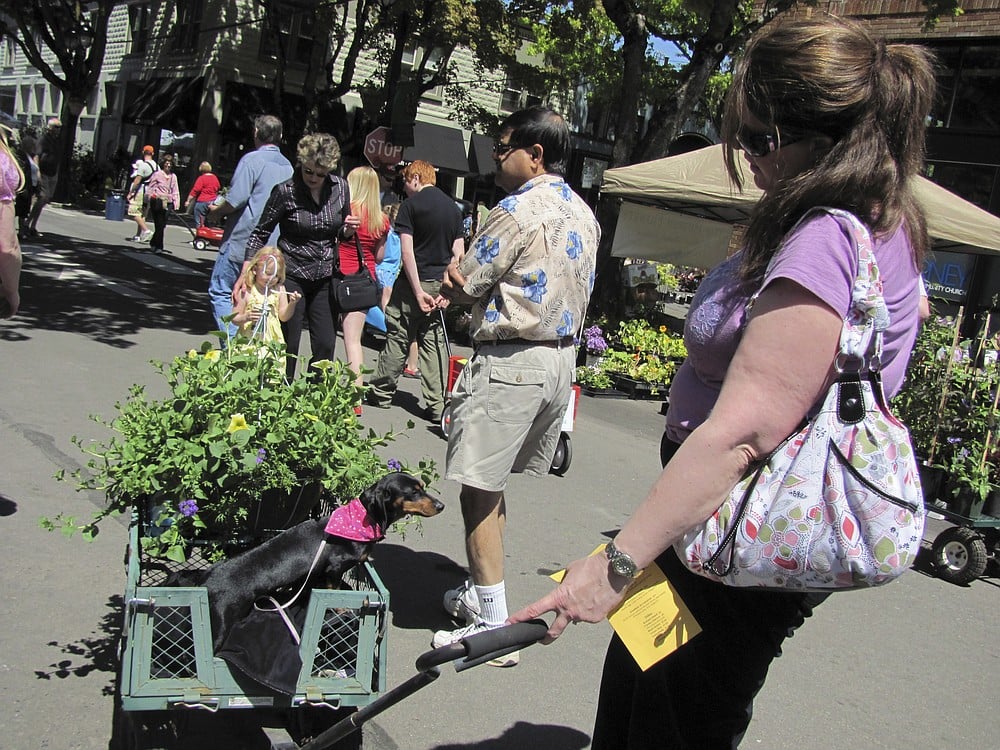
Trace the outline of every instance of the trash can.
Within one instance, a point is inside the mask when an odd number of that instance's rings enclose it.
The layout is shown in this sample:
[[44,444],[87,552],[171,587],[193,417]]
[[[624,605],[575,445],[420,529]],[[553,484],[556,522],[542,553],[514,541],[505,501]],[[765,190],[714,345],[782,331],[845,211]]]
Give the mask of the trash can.
[[126,205],[124,195],[121,191],[110,191],[106,199],[105,214],[105,219],[111,221],[123,221],[126,213]]

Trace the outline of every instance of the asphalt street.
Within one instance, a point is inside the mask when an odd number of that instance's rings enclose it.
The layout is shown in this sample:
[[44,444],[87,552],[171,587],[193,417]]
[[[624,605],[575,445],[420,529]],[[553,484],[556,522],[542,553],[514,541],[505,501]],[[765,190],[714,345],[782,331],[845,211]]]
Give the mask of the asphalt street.
[[[0,747],[21,750],[107,747],[114,699],[115,651],[123,604],[125,525],[111,523],[92,544],[42,531],[37,519],[63,512],[85,517],[103,501],[99,495],[82,495],[53,475],[85,463],[70,436],[101,437],[101,429],[88,415],[110,416],[132,383],[146,383],[155,395],[159,382],[148,361],[168,359],[205,341],[212,327],[206,289],[215,253],[192,249],[187,229],[168,226],[165,255],[153,255],[126,241],[135,225],[51,206],[38,224],[44,236],[23,244],[22,310],[17,318],[0,324],[0,571],[5,600],[0,619]],[[754,721],[741,747],[774,750],[865,748],[996,748],[1000,727],[996,688],[1000,665],[1000,579],[986,576],[963,588],[935,579],[922,558],[914,570],[885,589],[836,595],[787,643],[755,705]],[[588,747],[603,653],[611,628],[604,624],[575,626],[553,646],[527,648],[515,669],[480,668],[457,674],[445,667],[439,680],[365,725],[364,746],[370,750],[499,750],[533,748],[576,750]],[[531,602],[553,585],[547,575],[590,551],[623,523],[658,474],[658,444],[662,421],[657,402],[583,398],[572,435],[573,461],[565,477],[513,478],[508,493],[507,587],[513,608]],[[456,485],[442,479],[433,488],[448,506],[444,513],[380,544],[374,564],[391,595],[388,686],[397,685],[412,674],[415,657],[428,648],[433,631],[449,624],[440,604],[442,592],[463,579],[465,558]],[[413,421],[416,426],[387,449],[386,458],[434,458],[443,469],[445,443],[435,429],[418,418],[417,381],[402,380],[396,406],[389,410],[366,409],[362,420],[379,430]],[[203,744],[214,749],[252,747],[222,722]],[[928,523],[927,541],[947,525],[934,519]],[[212,720],[239,722],[241,710]]]

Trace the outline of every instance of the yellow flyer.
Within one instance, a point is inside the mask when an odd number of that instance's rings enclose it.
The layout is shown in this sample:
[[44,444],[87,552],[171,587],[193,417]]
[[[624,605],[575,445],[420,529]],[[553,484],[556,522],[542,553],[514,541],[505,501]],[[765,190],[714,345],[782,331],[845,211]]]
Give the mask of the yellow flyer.
[[[626,598],[609,616],[609,621],[640,667],[644,671],[701,632],[700,626],[660,568],[655,563],[648,566],[630,588]],[[566,570],[561,570],[551,576],[557,582],[562,580]],[[591,555],[603,552],[605,545],[601,544]]]

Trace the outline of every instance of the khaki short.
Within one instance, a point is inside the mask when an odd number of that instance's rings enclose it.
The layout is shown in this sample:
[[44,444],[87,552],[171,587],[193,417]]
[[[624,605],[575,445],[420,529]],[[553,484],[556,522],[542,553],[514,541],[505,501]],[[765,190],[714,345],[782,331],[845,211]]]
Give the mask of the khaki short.
[[140,190],[129,202],[127,210],[127,215],[131,217],[143,216],[146,208],[146,198],[144,190]]
[[447,452],[446,477],[477,489],[495,492],[504,490],[511,472],[542,476],[549,472],[560,434],[575,365],[575,350],[573,346],[559,348],[518,344],[482,346],[463,369],[454,387],[452,398],[452,422]]

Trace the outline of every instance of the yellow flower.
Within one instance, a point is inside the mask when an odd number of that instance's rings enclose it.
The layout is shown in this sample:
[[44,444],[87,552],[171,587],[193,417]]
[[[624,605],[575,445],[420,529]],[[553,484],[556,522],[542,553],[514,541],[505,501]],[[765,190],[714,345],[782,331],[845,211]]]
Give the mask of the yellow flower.
[[214,362],[219,360],[221,356],[221,351],[217,349],[213,349],[206,352],[204,356],[208,359]]
[[661,333],[665,333],[667,332],[667,328],[665,325],[661,325],[659,328],[659,332]]
[[192,349],[187,352],[187,357],[190,359],[196,359],[198,355],[197,351],[193,349]]
[[242,430],[246,430],[250,428],[242,414],[233,414],[231,417],[231,421],[227,429],[227,432],[232,433]]

